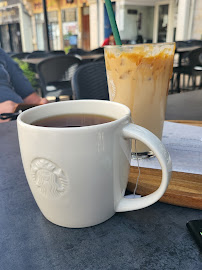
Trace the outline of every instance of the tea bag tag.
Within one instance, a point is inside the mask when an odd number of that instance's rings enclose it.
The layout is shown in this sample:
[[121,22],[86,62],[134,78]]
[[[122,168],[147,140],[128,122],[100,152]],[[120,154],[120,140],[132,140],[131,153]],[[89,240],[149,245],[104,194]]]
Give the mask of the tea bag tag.
[[123,196],[126,198],[132,199],[136,198],[140,198],[141,196],[142,195],[131,194]]

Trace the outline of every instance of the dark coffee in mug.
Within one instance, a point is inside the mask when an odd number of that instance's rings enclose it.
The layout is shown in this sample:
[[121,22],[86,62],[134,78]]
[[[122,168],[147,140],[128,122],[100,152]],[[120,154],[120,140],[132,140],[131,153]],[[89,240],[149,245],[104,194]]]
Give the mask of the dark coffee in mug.
[[102,124],[116,120],[116,119],[101,115],[87,114],[62,114],[64,115],[59,115],[43,118],[32,123],[31,124],[36,126],[51,127],[56,127],[60,128],[67,127],[77,127],[90,126],[95,125]]

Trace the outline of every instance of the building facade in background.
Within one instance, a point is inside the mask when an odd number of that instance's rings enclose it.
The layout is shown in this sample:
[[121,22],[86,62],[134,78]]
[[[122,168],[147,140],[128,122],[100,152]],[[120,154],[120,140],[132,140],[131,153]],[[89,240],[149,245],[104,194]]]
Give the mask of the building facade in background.
[[[202,39],[202,0],[114,0],[112,3],[121,37],[123,43],[134,44],[140,42],[170,42],[179,40]],[[89,50],[101,46],[104,40],[112,32],[106,9],[104,0],[46,0],[48,20],[49,37],[51,50],[56,50],[65,49],[71,47],[77,47]],[[0,1],[0,46],[7,51],[23,51],[46,50],[44,13],[42,0],[12,0]]]
[[[202,39],[202,0],[114,0],[112,2],[121,38],[126,43],[135,43],[142,38],[144,42],[170,42],[178,40]],[[106,18],[107,16],[104,0],[96,1],[98,0],[89,0],[90,16],[90,23],[91,49],[95,48],[100,45],[111,30],[109,22]],[[94,33],[94,37],[92,37],[92,33]]]
[[[0,45],[4,50],[8,52],[12,51],[17,52],[23,51],[44,50],[46,49],[45,34],[45,26],[42,0],[12,0],[2,1],[0,0]],[[90,37],[89,14],[89,6],[87,0],[46,0],[48,20],[49,37],[51,50],[56,50],[63,49],[66,47],[82,47],[88,51],[90,48]]]
[[[91,49],[90,48],[90,39],[89,16],[89,8],[87,0],[46,0],[48,20],[49,37],[51,50],[58,50],[63,49],[70,46],[73,47],[82,47],[87,50]],[[45,50],[45,43],[44,36],[45,26],[43,8],[42,0],[30,0],[32,7],[33,17],[33,45],[35,49],[41,50]]]
[[31,11],[28,5],[23,4],[21,0],[8,0],[4,1],[0,1],[0,45],[4,50],[8,52],[13,51],[17,52],[26,51],[32,51],[33,49],[32,36],[32,32],[30,31],[32,28],[31,20],[32,16]]

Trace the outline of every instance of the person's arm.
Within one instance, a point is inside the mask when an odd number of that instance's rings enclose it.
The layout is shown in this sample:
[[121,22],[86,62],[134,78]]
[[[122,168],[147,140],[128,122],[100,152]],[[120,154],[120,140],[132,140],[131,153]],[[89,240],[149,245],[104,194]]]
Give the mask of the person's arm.
[[23,99],[24,99],[31,94],[35,92],[29,81],[24,75],[22,71],[16,62],[12,59],[5,53],[4,57],[6,62],[6,66],[7,72],[8,72],[10,77],[11,83],[16,93]]
[[24,97],[24,101],[23,99],[24,103],[31,104],[42,104],[40,105],[44,104],[48,103],[48,102],[46,98],[42,98],[37,95],[38,94],[34,92],[34,93],[31,94],[25,98]]
[[13,87],[16,93],[22,98],[25,103],[34,104],[44,104],[48,102],[45,98],[41,98],[35,91],[31,85],[29,81],[24,75],[22,71],[16,62],[14,61],[5,53],[5,58],[7,66],[7,70],[9,74],[11,81]]
[[[0,104],[0,114],[5,113],[13,113],[18,104],[12,101],[9,100],[1,103]],[[9,120],[11,119],[2,120],[0,118],[0,123],[5,122],[11,121]]]

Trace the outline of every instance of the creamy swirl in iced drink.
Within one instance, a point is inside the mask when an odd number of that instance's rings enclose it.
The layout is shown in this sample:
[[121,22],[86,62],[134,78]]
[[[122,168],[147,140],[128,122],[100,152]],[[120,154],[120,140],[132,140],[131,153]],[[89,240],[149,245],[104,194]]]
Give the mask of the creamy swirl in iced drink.
[[[145,127],[156,135],[160,140],[162,137],[162,133],[165,116],[166,104],[168,92],[169,81],[172,75],[173,66],[173,62],[175,47],[175,43],[166,43],[162,44],[150,44],[118,46],[105,46],[105,59],[108,83],[110,100],[124,104],[130,108],[133,122],[138,125]],[[148,152],[149,150],[146,146],[138,142],[136,144],[137,153]],[[133,141],[132,152],[135,152],[135,147]]]

